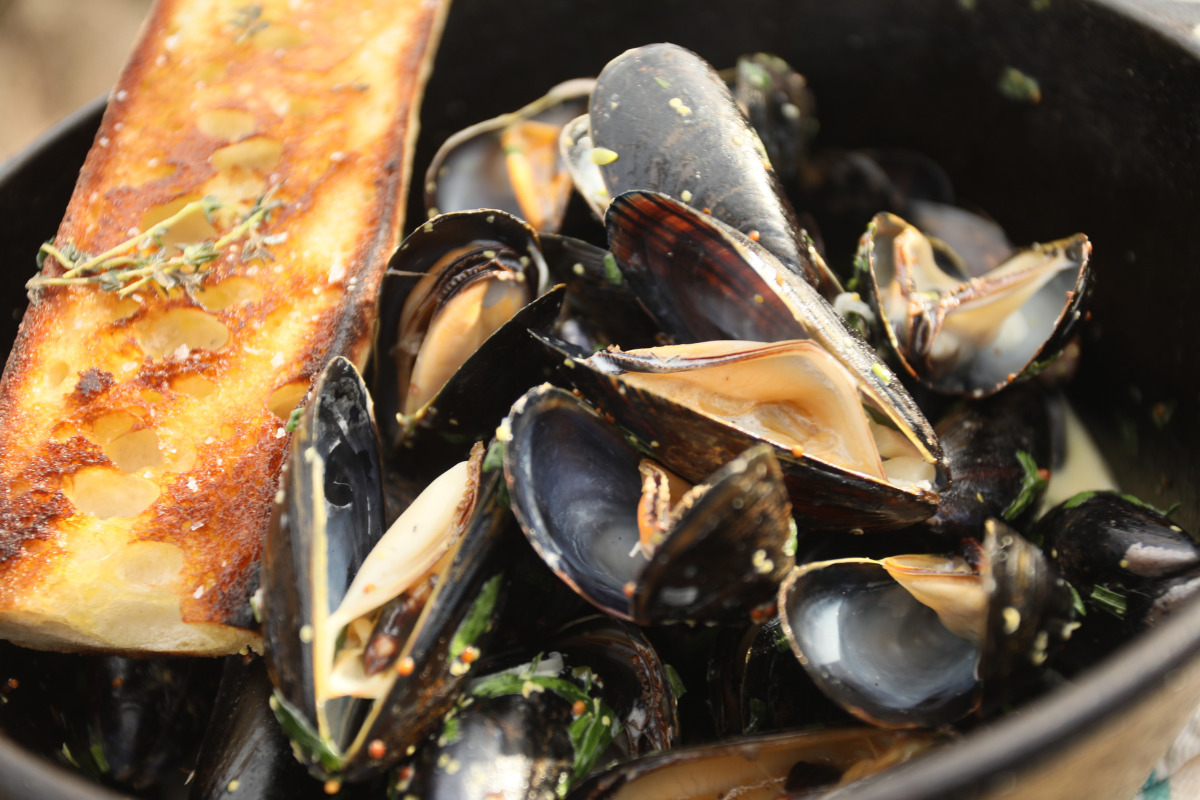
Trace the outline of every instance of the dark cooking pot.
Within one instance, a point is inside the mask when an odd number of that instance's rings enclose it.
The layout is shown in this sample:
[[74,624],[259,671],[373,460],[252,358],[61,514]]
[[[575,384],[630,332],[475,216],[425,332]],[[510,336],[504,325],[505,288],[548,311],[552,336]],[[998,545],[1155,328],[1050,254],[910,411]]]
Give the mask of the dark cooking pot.
[[[1200,216],[1200,40],[1192,34],[1200,9],[1180,2],[961,0],[745,0],[697,3],[668,0],[507,0],[456,0],[427,95],[417,162],[421,171],[437,143],[465,124],[517,107],[563,78],[593,73],[623,49],[653,41],[673,40],[724,66],[748,50],[776,51],[807,75],[820,101],[821,145],[901,145],[928,153],[948,169],[962,197],[992,212],[1018,242],[1043,240],[1079,229],[1094,240],[1097,287],[1074,399],[1124,488],[1159,506],[1182,503],[1173,518],[1188,530],[1200,531],[1200,364],[1193,343],[1200,284],[1191,232]],[[846,800],[940,798],[1129,798],[1200,701],[1200,605],[1193,605],[1073,682],[970,735],[962,742],[837,795]],[[65,121],[0,170],[2,293],[11,305],[0,340],[12,342],[37,246],[54,233],[100,115],[93,105]],[[114,798],[29,754],[14,742],[23,732],[10,728],[0,740],[0,797]],[[1011,100],[997,89],[998,77],[1011,66],[1038,80],[1043,100],[1036,104]]]

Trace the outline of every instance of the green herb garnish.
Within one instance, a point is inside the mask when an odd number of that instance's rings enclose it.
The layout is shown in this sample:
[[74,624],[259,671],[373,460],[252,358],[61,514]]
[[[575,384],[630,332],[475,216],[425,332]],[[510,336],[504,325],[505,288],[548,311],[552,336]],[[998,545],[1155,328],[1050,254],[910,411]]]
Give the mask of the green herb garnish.
[[1007,522],[1012,522],[1018,517],[1038,498],[1048,485],[1048,480],[1040,471],[1036,462],[1030,454],[1022,450],[1017,450],[1016,456],[1024,471],[1021,490],[1017,497],[1008,505],[1002,513],[1003,519]]
[[151,283],[165,291],[179,287],[191,290],[199,288],[201,275],[211,262],[218,260],[230,245],[245,238],[241,256],[243,262],[258,258],[271,258],[264,246],[269,242],[258,234],[258,227],[280,203],[269,201],[264,194],[233,228],[217,239],[170,246],[164,246],[163,238],[173,225],[197,212],[202,212],[211,224],[214,212],[222,207],[220,202],[210,197],[189,203],[173,215],[100,254],[91,257],[69,242],[60,247],[51,242],[44,243],[39,252],[39,266],[48,256],[53,258],[66,270],[59,276],[39,274],[26,283],[32,300],[37,290],[50,286],[91,285],[124,297]]
[[1090,598],[1096,607],[1117,618],[1123,620],[1127,611],[1127,599],[1125,595],[1102,585],[1098,584],[1093,587]]
[[498,597],[503,573],[499,573],[488,580],[483,586],[467,614],[456,630],[450,644],[449,655],[452,659],[457,658],[485,632],[490,622]]
[[343,761],[343,757],[332,743],[323,740],[318,731],[313,728],[301,711],[284,699],[276,689],[268,703],[288,738],[306,757],[314,758],[326,772],[333,774],[339,771]]

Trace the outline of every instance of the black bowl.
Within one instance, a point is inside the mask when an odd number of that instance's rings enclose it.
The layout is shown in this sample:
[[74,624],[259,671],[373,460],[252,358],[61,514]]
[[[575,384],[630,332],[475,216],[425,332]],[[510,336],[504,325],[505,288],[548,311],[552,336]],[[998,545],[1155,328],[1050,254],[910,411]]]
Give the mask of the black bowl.
[[[456,0],[427,94],[416,166],[421,171],[439,141],[466,124],[518,107],[562,78],[595,73],[620,50],[654,41],[673,41],[695,50],[716,65],[731,64],[739,53],[760,50],[778,53],[806,74],[820,101],[821,145],[911,147],[945,164],[962,198],[989,210],[1018,242],[1040,241],[1084,230],[1095,242],[1096,294],[1073,398],[1124,489],[1160,506],[1181,503],[1173,519],[1190,531],[1200,527],[1200,370],[1189,328],[1200,294],[1190,233],[1200,213],[1200,42],[1192,34],[1200,9],[1172,2],[936,0],[745,0],[699,3],[676,0],[616,0],[587,4],[574,0]],[[1200,701],[1200,605],[1193,605],[1062,688],[967,736],[963,742],[838,795],[847,800],[941,798],[1129,798]],[[54,234],[100,114],[98,103],[80,111],[0,169],[0,255],[7,266],[0,291],[10,305],[0,342],[11,342],[24,304],[24,286],[40,243]],[[0,797],[115,798],[114,794],[84,783],[0,737]],[[1000,75],[1011,66],[1037,79],[1043,99],[1037,104],[1012,100],[997,89]]]

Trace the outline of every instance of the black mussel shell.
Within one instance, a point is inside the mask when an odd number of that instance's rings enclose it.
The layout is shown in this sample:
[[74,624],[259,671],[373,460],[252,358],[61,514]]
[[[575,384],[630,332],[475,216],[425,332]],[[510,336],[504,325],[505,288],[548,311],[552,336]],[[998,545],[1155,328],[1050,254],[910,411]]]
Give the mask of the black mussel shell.
[[654,44],[627,51],[611,61],[599,75],[592,96],[590,114],[590,146],[609,157],[598,159],[609,197],[637,189],[662,192],[704,211],[746,234],[752,234],[788,268],[830,298],[841,290],[835,277],[808,246],[807,235],[799,227],[763,145],[717,72],[694,53],[672,44]]
[[935,429],[954,478],[950,487],[941,493],[937,514],[923,523],[933,531],[951,538],[981,538],[986,519],[999,517],[1020,530],[1026,529],[1036,514],[1047,483],[1040,470],[1049,469],[1054,459],[1049,402],[1040,389],[1030,384],[1024,384],[979,401],[969,402],[953,410],[939,421]]
[[640,553],[638,511],[643,486],[638,466],[643,456],[614,428],[569,393],[549,386],[536,388],[517,401],[506,423],[505,471],[514,511],[533,547],[556,573],[591,603],[623,619],[646,623],[738,616],[771,599],[776,584],[789,567],[790,557],[784,552],[790,532],[789,507],[778,469],[766,450],[735,457],[727,467],[710,477],[711,487],[678,521],[648,560]]
[[741,737],[722,742],[668,751],[617,765],[593,777],[568,795],[568,800],[631,800],[648,797],[739,797],[742,790],[756,789],[756,796],[775,797],[819,790],[821,794],[853,780],[892,766],[946,741],[942,734],[908,733],[859,727],[782,733],[751,737]]
[[545,233],[540,237],[544,256],[552,280],[566,287],[565,313],[556,330],[556,335],[586,349],[594,350],[612,343],[626,348],[647,347],[658,344],[659,328],[641,305],[625,280],[611,253],[604,249],[575,238]]
[[742,629],[726,626],[720,630],[711,652],[707,673],[708,701],[712,712],[714,729],[719,738],[797,729],[803,726],[820,725],[831,728],[856,724],[854,718],[826,697],[813,682],[792,652],[778,617]]
[[837,312],[808,285],[783,268],[774,257],[738,231],[667,196],[634,190],[614,199],[607,216],[610,245],[622,271],[649,312],[678,343],[727,339],[766,342],[811,338],[857,376],[863,401],[904,435],[939,472],[936,489],[947,480],[941,450],[931,427],[899,380]]
[[1091,289],[1090,241],[1082,234],[1023,250],[978,278],[938,264],[933,243],[913,226],[893,214],[880,213],[872,221],[861,240],[856,263],[858,283],[876,316],[875,322],[906,371],[932,390],[946,394],[979,397],[994,393],[1018,379],[1038,373],[1054,360],[1073,336]]
[[785,184],[793,180],[797,172],[807,159],[808,149],[817,132],[814,95],[808,88],[806,79],[779,56],[765,53],[740,56],[734,69],[733,93],[738,104],[763,143],[775,172]]
[[671,747],[675,741],[674,697],[663,666],[653,648],[637,628],[610,618],[591,617],[574,623],[540,643],[540,654],[530,659],[527,655],[495,665],[508,667],[473,679],[455,706],[447,714],[439,731],[428,739],[401,772],[397,785],[403,795],[431,798],[528,798],[558,796],[592,772],[595,765],[626,760]]
[[560,162],[558,142],[561,127],[585,111],[594,80],[577,78],[555,86],[543,97],[514,112],[475,124],[449,137],[434,156],[425,174],[425,204],[429,215],[483,208],[499,209],[525,219],[538,231],[557,231],[561,224],[572,188],[570,177]]
[[979,683],[976,671],[980,646],[953,633],[940,622],[937,614],[889,576],[881,563],[866,559],[843,559],[800,566],[781,587],[779,605],[781,622],[796,656],[822,691],[852,714],[871,723],[892,728],[933,727],[960,719],[973,711],[979,704]]
[[[811,342],[730,343],[737,351],[718,356],[655,355],[655,351],[636,353],[602,351],[589,356],[562,343],[539,336],[548,347],[555,349],[568,367],[565,374],[581,393],[636,439],[651,446],[655,459],[693,483],[705,482],[707,475],[749,448],[769,442],[783,472],[796,517],[806,529],[833,530],[870,530],[895,529],[926,519],[937,509],[937,495],[934,490],[941,473],[930,467],[931,480],[902,483],[813,457],[810,453],[790,449],[765,436],[710,413],[710,409],[683,402],[645,386],[633,385],[635,373],[660,374],[729,365],[751,367],[757,359],[785,357],[812,347]],[[899,450],[927,467],[918,450],[904,447]],[[851,406],[838,405],[839,410],[852,415]]]
[[[214,704],[212,722],[207,731],[196,764],[188,800],[235,800],[246,797],[264,800],[322,800],[328,796],[322,783],[315,780],[295,758],[292,747],[269,706],[273,688],[262,659],[231,656],[225,659],[220,687]],[[348,799],[362,795],[353,788],[348,787],[337,796]]]
[[[548,283],[536,233],[525,222],[499,210],[485,209],[439,215],[423,224],[405,238],[389,262],[389,270],[382,283],[379,305],[379,326],[375,349],[373,393],[380,410],[380,431],[388,447],[398,446],[422,419],[430,406],[439,407],[438,386],[426,386],[420,391],[432,400],[406,414],[411,385],[411,368],[421,348],[428,344],[428,323],[476,281],[501,276],[504,284],[522,288],[526,307]],[[491,431],[510,402],[531,383],[541,380],[536,354],[504,362],[503,372],[491,363],[495,379],[521,386],[488,423],[471,416],[453,417],[457,423]],[[436,423],[428,423],[465,443],[460,460],[469,449],[474,437],[454,430],[450,412],[444,408]],[[538,312],[519,329],[521,333],[531,325],[545,325],[544,316],[557,314],[557,307]],[[485,372],[478,363],[467,372],[470,376]],[[464,367],[470,352],[462,352],[457,364]],[[512,342],[501,356],[512,359]],[[411,296],[420,291],[421,303]],[[462,337],[453,337],[451,345],[458,343]]]
[[610,748],[622,761],[669,749],[677,745],[679,736],[675,693],[672,680],[657,652],[639,628],[608,616],[592,616],[574,622],[560,630],[542,645],[548,650],[561,651],[572,665],[586,665],[602,678],[599,688],[602,699],[616,714],[621,727]]
[[801,171],[798,181],[796,207],[814,215],[828,249],[827,257],[830,264],[844,279],[852,278],[855,243],[873,216],[882,210],[912,217],[914,204],[927,201],[942,204],[953,204],[955,195],[950,179],[943,168],[929,157],[914,151],[894,148],[842,150],[835,148],[821,148]]
[[352,742],[367,708],[353,697],[322,702],[317,695],[319,664],[327,658],[332,664],[332,636],[325,631],[325,621],[339,605],[359,566],[384,532],[381,462],[370,397],[361,376],[348,360],[335,357],[318,378],[295,431],[281,483],[281,500],[277,502],[265,543],[261,572],[263,633],[268,667],[280,695],[313,730],[343,751]]
[[469,705],[451,711],[439,732],[419,748],[412,760],[405,763],[395,784],[399,797],[419,797],[428,800],[524,800],[537,797],[554,797],[560,781],[570,777],[574,754],[569,729],[573,720],[572,703],[553,692],[544,690],[522,694],[519,689],[510,693],[473,699]]
[[1082,621],[1084,634],[1104,636],[1108,628],[1120,639],[1145,629],[1169,613],[1195,590],[1195,576],[1200,568],[1200,548],[1192,537],[1163,514],[1132,497],[1110,492],[1084,492],[1047,511],[1031,532],[1040,539],[1065,579],[1076,589],[1089,613]]
[[979,671],[984,691],[985,713],[989,713],[1019,696],[1034,679],[1036,674],[1072,635],[1078,626],[1072,592],[1040,548],[1001,521],[992,519],[986,523],[980,568],[990,592],[987,609],[987,625],[981,653]]
[[1130,592],[1148,589],[1163,580],[1200,566],[1200,547],[1190,535],[1157,510],[1135,499],[1112,492],[1087,492],[1075,496],[1047,512],[1038,522],[1033,531],[1034,537],[1039,537],[1065,578],[1086,597],[1099,584],[1120,592]]
[[793,651],[822,691],[852,714],[873,724],[900,728],[942,725],[960,719],[980,707],[989,714],[1022,692],[1029,680],[1075,629],[1071,590],[1055,573],[1039,549],[999,521],[988,520],[975,571],[961,560],[930,556],[899,556],[879,560],[852,558],[807,564],[796,569],[780,589],[780,619]]

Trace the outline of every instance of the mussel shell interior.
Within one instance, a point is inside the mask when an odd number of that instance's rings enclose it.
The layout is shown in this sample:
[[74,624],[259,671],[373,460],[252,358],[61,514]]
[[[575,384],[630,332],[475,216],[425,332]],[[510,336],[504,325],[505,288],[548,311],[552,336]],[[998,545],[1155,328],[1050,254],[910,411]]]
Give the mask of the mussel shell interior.
[[981,648],[944,628],[934,611],[916,600],[876,563],[858,558],[813,564],[796,570],[780,590],[780,615],[794,651],[821,690],[853,714],[871,723],[898,728],[939,725],[961,718],[977,706],[979,689],[976,667]]
[[595,424],[595,414],[582,409],[567,392],[550,389],[526,396],[516,404],[510,420],[512,437],[505,449],[505,462],[514,510],[534,548],[557,574],[595,605],[623,619],[631,619],[625,586],[635,581],[646,560],[631,555],[639,541],[636,510],[642,492],[638,466],[641,457],[611,425]]

